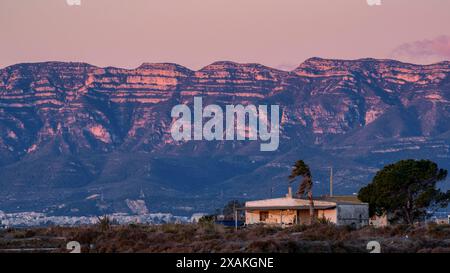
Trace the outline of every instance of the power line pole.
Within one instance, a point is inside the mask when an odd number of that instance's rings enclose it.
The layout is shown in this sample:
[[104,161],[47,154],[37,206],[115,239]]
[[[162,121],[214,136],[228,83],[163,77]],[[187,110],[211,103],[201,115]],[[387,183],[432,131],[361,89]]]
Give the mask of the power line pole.
[[330,197],[333,197],[333,167],[331,167],[330,170]]

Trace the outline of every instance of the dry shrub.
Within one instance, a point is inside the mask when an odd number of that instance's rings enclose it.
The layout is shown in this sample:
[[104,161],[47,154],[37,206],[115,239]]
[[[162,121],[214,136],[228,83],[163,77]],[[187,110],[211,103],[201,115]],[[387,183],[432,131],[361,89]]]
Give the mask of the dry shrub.
[[160,230],[166,233],[171,233],[175,234],[181,231],[182,227],[182,225],[180,224],[163,224],[162,226],[161,224]]
[[450,247],[437,247],[432,249],[431,248],[431,253],[450,253]]
[[342,227],[329,224],[318,224],[318,223],[308,227],[302,234],[301,238],[305,240],[318,241],[325,241],[342,240],[346,240],[350,236],[351,230],[347,227]]
[[36,234],[36,232],[34,230],[30,229],[26,230],[17,230],[13,232],[13,237],[17,239],[22,239],[34,237]]
[[179,225],[179,230],[175,233],[170,233],[170,240],[174,240],[172,241],[187,243],[193,240],[198,232],[198,228],[194,225]]
[[246,250],[246,252],[255,253],[273,253],[280,252],[280,247],[278,243],[276,241],[272,240],[257,240],[259,241],[254,241],[249,244]]
[[379,229],[380,233],[380,235],[392,237],[399,236],[406,236],[413,228],[412,226],[404,224],[399,224],[394,226],[390,226],[384,227]]
[[62,249],[66,246],[60,246],[61,242],[76,240],[82,244],[83,252],[158,252],[162,253],[167,252],[183,253],[190,252],[253,252],[260,253],[283,252],[289,253],[334,252],[367,252],[366,246],[368,241],[375,240],[381,243],[383,252],[450,252],[450,226],[431,224],[427,226],[409,226],[399,225],[382,228],[366,227],[356,230],[347,227],[316,223],[312,226],[306,225],[296,225],[283,229],[277,226],[250,226],[236,231],[232,228],[216,225],[181,224],[147,225],[136,224],[121,226],[111,226],[109,230],[102,231],[96,226],[72,227],[58,227],[23,229],[9,229],[0,234],[0,247],[7,247],[14,241],[14,247],[21,247],[31,243],[36,246],[43,247],[53,247],[57,245]]
[[84,244],[89,245],[96,242],[97,238],[100,236],[101,232],[100,232],[96,229],[88,228],[86,229],[81,229],[73,234],[72,234],[71,238],[73,238],[73,240],[77,241],[81,244]]
[[293,225],[293,226],[286,229],[284,231],[288,233],[299,233],[303,232],[309,228],[310,226],[303,224],[295,224],[297,225]]
[[246,234],[246,238],[249,240],[259,239],[262,237],[271,236],[283,230],[282,229],[282,228],[278,226],[269,226],[259,225],[255,225],[253,226],[249,226],[245,232]]
[[446,224],[439,225],[434,223],[428,225],[427,234],[428,235],[433,238],[441,239],[450,238],[450,225]]

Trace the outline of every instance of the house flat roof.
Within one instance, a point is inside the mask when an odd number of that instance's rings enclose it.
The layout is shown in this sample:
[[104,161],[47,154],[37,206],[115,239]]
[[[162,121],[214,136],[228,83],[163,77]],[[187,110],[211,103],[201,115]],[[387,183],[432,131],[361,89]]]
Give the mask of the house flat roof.
[[327,201],[331,202],[335,202],[339,204],[351,204],[358,205],[358,204],[362,205],[367,204],[358,199],[358,197],[354,195],[343,195],[339,196],[325,196],[314,199],[316,200]]
[[[309,209],[309,200],[305,199],[290,197],[286,196],[286,197],[267,199],[251,201],[247,201],[245,204],[245,210],[282,210],[295,209],[299,210],[304,209]],[[327,196],[316,198],[314,198],[314,207],[318,209],[330,209],[334,208],[338,205],[368,205],[362,202],[356,196],[352,196]]]
[[[249,201],[245,203],[245,207],[249,209],[254,208],[283,208],[287,209],[289,208],[293,209],[295,208],[300,209],[305,208],[309,208],[309,200],[305,199],[296,198],[288,197],[281,197],[283,198],[263,199],[264,200]],[[327,208],[334,207],[336,206],[336,202],[323,201],[319,200],[315,200],[314,203],[315,207],[320,208],[320,207]]]
[[[248,210],[256,210],[260,211],[269,210],[309,210],[309,206],[271,206],[259,207],[255,206],[247,207],[247,206],[243,209]],[[313,207],[317,210],[332,209],[336,208],[336,206],[315,206]]]

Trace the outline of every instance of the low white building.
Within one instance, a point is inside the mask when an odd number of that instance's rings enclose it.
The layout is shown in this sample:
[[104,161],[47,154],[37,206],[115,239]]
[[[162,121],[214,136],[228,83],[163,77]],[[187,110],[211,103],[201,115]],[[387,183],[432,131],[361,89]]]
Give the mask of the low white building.
[[[296,198],[292,197],[291,190],[285,197],[252,201],[245,202],[245,221],[246,225],[259,224],[274,224],[283,225],[304,224],[309,223],[309,200]],[[335,196],[331,197],[316,198],[314,201],[316,219],[322,218],[337,225],[349,225],[357,227],[365,226],[369,224],[369,205],[358,200],[356,196]]]
[[190,221],[192,223],[198,223],[201,218],[208,215],[207,213],[195,213],[191,216]]

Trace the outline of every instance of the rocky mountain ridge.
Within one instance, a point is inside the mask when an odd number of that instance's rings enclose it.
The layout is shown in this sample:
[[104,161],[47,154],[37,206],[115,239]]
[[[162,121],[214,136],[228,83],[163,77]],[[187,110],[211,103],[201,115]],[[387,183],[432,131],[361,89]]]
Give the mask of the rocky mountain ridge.
[[[51,62],[13,65],[0,70],[0,184],[2,188],[0,207],[19,209],[33,207],[33,202],[39,201],[36,207],[53,210],[94,211],[99,208],[121,210],[125,199],[132,197],[143,189],[156,210],[180,211],[180,207],[191,207],[195,210],[202,209],[208,201],[219,196],[224,199],[261,197],[275,184],[284,185],[289,166],[295,158],[309,159],[317,174],[319,192],[325,191],[326,168],[332,165],[341,167],[341,179],[338,172],[337,183],[341,183],[342,192],[354,191],[369,180],[374,171],[390,159],[401,158],[406,156],[434,158],[445,165],[450,165],[447,139],[450,134],[450,61],[429,65],[414,65],[391,60],[362,59],[353,61],[310,58],[292,71],[283,71],[257,64],[240,64],[226,61],[216,62],[196,71],[176,64],[164,63],[145,63],[135,69],[127,69],[108,67],[102,68],[83,63]],[[205,104],[278,104],[281,111],[281,131],[280,150],[266,154],[259,152],[259,144],[252,142],[174,142],[170,135],[171,108],[179,103],[192,104],[193,96],[201,96]],[[83,200],[85,194],[105,192],[109,203],[101,206],[100,201]],[[190,193],[180,199],[179,194],[187,189]],[[258,183],[262,183],[261,190],[252,190]]]

